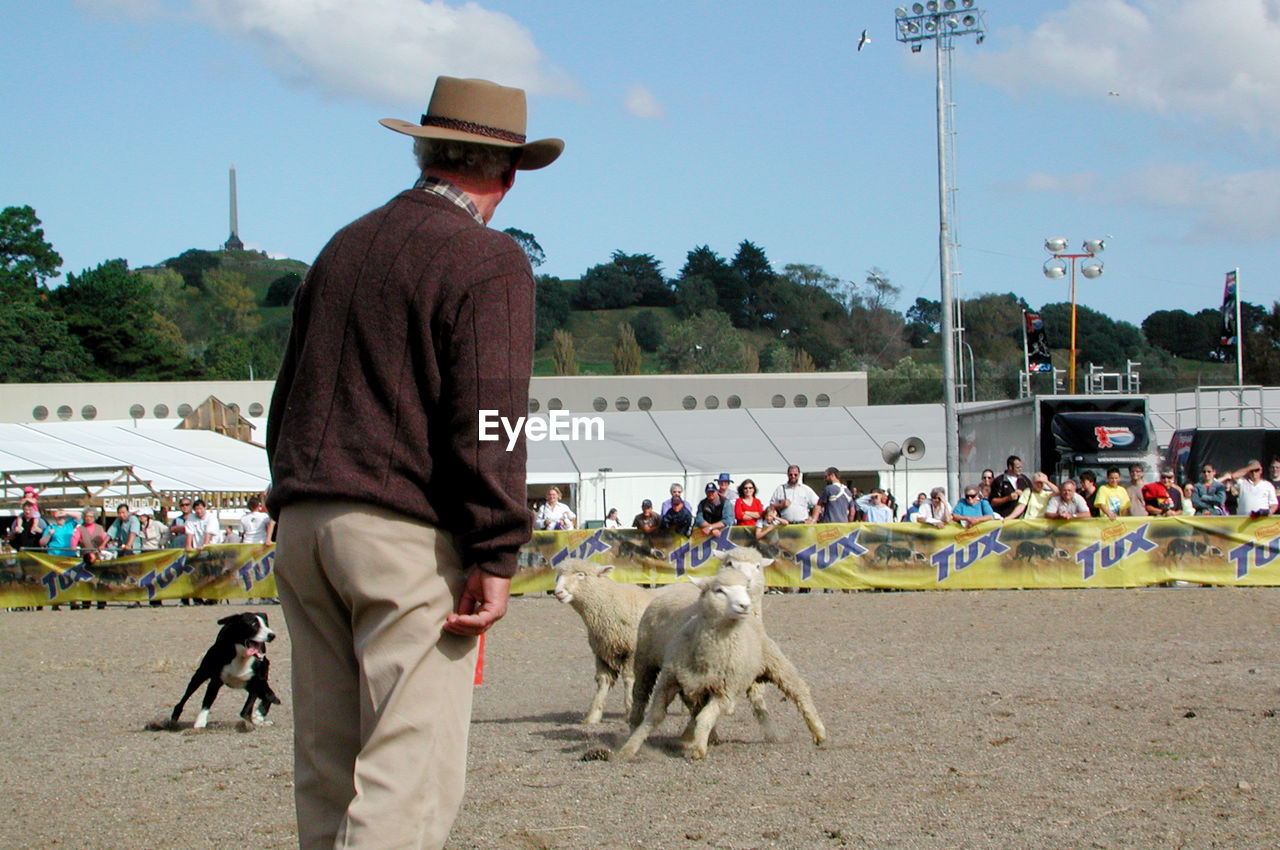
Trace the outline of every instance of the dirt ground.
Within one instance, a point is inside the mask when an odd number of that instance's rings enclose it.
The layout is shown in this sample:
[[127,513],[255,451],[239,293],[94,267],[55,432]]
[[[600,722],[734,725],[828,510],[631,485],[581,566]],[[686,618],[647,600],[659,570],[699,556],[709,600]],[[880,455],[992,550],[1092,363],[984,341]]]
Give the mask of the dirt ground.
[[[592,666],[581,621],[570,608],[542,595],[513,600],[509,616],[488,639],[484,684],[476,695],[467,797],[449,848],[1125,848],[1268,848],[1280,845],[1280,765],[1280,666],[1276,646],[1280,589],[1155,588],[1142,590],[836,593],[766,597],[765,619],[771,633],[809,681],[830,739],[816,749],[791,705],[771,702],[785,741],[765,744],[746,704],[719,725],[722,742],[702,763],[685,761],[674,746],[685,717],[672,717],[633,762],[583,760],[584,754],[621,745],[626,728],[617,691],[601,726],[579,725],[590,700]],[[237,732],[238,692],[223,693],[204,732],[189,729],[199,697],[188,708],[183,731],[148,731],[175,703],[228,607],[176,607],[0,613],[0,644],[8,648],[1,673],[4,769],[0,773],[0,847],[165,848],[292,847],[288,634],[277,606],[263,606],[282,635],[272,646],[273,679],[285,702],[271,712],[276,726]]]

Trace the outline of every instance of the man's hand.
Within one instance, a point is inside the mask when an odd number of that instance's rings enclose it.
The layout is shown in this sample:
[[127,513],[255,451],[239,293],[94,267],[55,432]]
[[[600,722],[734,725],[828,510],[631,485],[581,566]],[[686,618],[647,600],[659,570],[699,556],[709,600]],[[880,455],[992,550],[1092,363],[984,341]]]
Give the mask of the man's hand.
[[475,567],[469,574],[466,584],[453,613],[448,614],[443,628],[446,632],[465,636],[478,636],[486,631],[506,614],[511,579],[491,574]]

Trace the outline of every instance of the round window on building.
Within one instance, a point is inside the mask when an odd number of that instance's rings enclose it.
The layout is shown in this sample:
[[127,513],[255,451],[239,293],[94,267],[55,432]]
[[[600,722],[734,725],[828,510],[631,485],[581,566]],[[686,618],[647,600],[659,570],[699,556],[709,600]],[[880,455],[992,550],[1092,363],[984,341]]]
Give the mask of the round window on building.
[[683,398],[682,403],[683,408],[687,410],[695,409],[697,405],[697,401],[695,397],[688,395]]
[[37,421],[43,421],[48,418],[49,412],[48,408],[42,405],[37,405],[32,412],[33,418]]
[[144,418],[146,413],[144,405],[139,404],[135,404],[130,407],[129,414],[131,419],[136,419]]
[[718,397],[714,395],[708,395],[704,401],[704,406],[708,409],[717,409],[720,403]]
[[625,397],[618,397],[615,401],[615,408],[619,411],[624,411],[628,410],[630,406],[630,402],[628,398],[624,396]]
[[528,405],[528,412],[532,414],[533,413],[537,413],[540,409],[540,404],[538,400],[530,397]]
[[264,406],[258,402],[252,402],[249,407],[249,415],[252,417],[261,417],[264,412]]
[[640,410],[645,411],[651,410],[652,402],[650,398],[646,396],[642,396],[637,400],[637,405]]
[[82,407],[81,414],[82,419],[87,420],[92,420],[96,418],[97,412],[96,407],[90,404]]
[[819,393],[815,399],[815,405],[820,408],[830,407],[830,396],[824,393]]
[[785,397],[780,394],[776,394],[772,396],[771,403],[774,408],[781,408],[785,406],[786,402]]
[[593,407],[595,411],[602,412],[606,410],[608,406],[606,399],[602,397],[596,397],[593,401]]
[[68,405],[65,404],[58,407],[56,412],[59,419],[64,420],[69,420],[73,414],[73,409]]
[[548,401],[547,410],[559,410],[564,407],[560,398],[554,397]]
[[192,406],[186,403],[181,403],[177,409],[177,415],[182,418],[189,416],[192,411]]
[[802,394],[798,394],[794,397],[793,402],[794,406],[798,408],[803,408],[808,406],[808,397]]
[[169,415],[169,409],[166,404],[160,403],[153,408],[153,413],[156,418],[163,419]]
[[729,409],[737,409],[741,407],[741,399],[737,394],[733,394],[727,397],[726,404]]

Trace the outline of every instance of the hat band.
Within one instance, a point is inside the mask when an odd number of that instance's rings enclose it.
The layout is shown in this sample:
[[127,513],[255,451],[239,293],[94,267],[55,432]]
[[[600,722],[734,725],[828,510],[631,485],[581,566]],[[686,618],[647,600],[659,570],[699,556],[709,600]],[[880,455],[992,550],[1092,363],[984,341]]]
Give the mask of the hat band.
[[420,122],[421,126],[432,126],[489,137],[516,144],[525,144],[527,135],[463,120],[423,114]]

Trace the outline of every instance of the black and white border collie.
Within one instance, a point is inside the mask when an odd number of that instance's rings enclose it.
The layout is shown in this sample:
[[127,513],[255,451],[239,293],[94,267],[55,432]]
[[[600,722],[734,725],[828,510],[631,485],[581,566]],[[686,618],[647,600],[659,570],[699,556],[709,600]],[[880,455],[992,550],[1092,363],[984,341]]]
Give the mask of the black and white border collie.
[[269,662],[266,655],[266,645],[277,636],[268,626],[268,616],[262,613],[241,613],[217,620],[222,627],[214,643],[204,655],[183,696],[172,712],[171,721],[176,724],[188,700],[205,680],[209,683],[193,728],[206,728],[210,709],[223,685],[247,691],[248,696],[240,715],[247,722],[256,726],[264,723],[271,705],[281,703],[268,682]]

